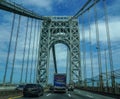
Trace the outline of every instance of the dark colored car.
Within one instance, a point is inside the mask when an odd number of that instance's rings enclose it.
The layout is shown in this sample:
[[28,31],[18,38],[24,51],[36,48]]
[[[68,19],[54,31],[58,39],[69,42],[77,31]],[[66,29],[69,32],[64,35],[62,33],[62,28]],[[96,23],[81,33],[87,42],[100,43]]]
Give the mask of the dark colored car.
[[68,91],[74,91],[74,86],[73,85],[69,85],[68,87]]
[[44,90],[42,86],[39,84],[26,84],[23,90],[23,95],[24,97],[29,96],[34,96],[32,95],[38,96],[42,96],[44,94]]
[[49,89],[51,91],[53,91],[54,90],[54,86],[50,86]]
[[26,85],[19,85],[14,89],[16,90],[23,91],[23,90],[25,86]]

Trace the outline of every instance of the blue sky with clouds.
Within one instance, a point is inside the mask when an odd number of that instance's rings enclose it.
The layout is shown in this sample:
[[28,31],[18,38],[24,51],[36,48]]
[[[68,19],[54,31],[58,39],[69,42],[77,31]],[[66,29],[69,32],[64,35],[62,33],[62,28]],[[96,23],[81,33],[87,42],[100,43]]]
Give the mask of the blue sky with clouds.
[[[7,1],[12,1],[17,3],[30,10],[39,14],[39,15],[50,16],[64,16],[62,15],[69,16],[73,16],[83,5],[87,0],[28,0],[9,0]],[[110,32],[112,48],[113,56],[113,61],[115,70],[120,68],[119,64],[120,46],[120,33],[119,35],[120,27],[119,29],[120,23],[120,8],[119,3],[120,5],[120,0],[105,0],[107,1],[107,5],[109,21]],[[0,75],[2,76],[0,79],[0,83],[2,80],[4,69],[6,56],[7,54],[6,53],[8,46],[7,47],[8,43],[10,34],[9,34],[11,27],[11,23],[13,14],[10,13],[5,11],[0,10],[0,31],[1,29],[0,36],[0,54],[1,52],[0,59]],[[101,52],[103,71],[105,71],[104,60],[104,50],[106,47],[106,38],[105,31],[104,16],[103,12],[104,10],[102,4],[102,2],[101,1],[98,5],[97,3],[98,19],[100,36]],[[90,12],[91,25],[92,37],[92,51],[94,52],[93,56],[94,70],[94,75],[97,75],[98,73],[97,57],[96,44],[96,40],[95,27],[93,9],[91,9]],[[66,72],[66,56],[67,48],[65,45],[61,44],[56,44],[57,59],[59,71],[60,72]],[[86,48],[86,60],[87,68],[90,70],[90,62],[89,44],[88,25],[88,13],[85,13],[84,17],[85,27]],[[23,50],[23,47],[18,47],[18,51],[17,52],[18,56],[17,57],[16,68],[14,72],[17,72],[18,68],[20,68],[20,64],[19,64],[22,58],[23,57],[18,54],[21,54]],[[23,37],[21,36],[25,36],[23,32],[22,34],[23,29],[25,32],[26,18],[24,17],[22,17],[22,22],[20,23],[24,23],[21,27],[22,29],[20,33],[19,41],[23,41]],[[81,35],[81,24],[82,20],[80,16],[80,35]],[[23,46],[23,43],[25,42],[19,42],[18,46],[19,45]],[[91,71],[90,71],[88,73],[87,71],[87,76],[91,75]],[[53,63],[52,58],[50,62],[51,66],[52,66]],[[11,51],[11,61],[13,56],[13,54]],[[82,44],[82,36],[79,37],[81,38],[81,46]],[[83,51],[81,49],[81,55],[83,55]],[[11,64],[10,62],[9,69],[11,69]],[[82,69],[83,71],[83,67],[82,62],[81,60]],[[16,34],[14,32],[14,37],[15,37]],[[14,49],[14,44],[12,44],[12,45]],[[62,66],[59,65],[61,65],[60,63],[62,62]],[[16,25],[17,23],[17,18],[16,20]],[[14,75],[18,77],[20,76]],[[20,73],[17,74],[20,75]],[[109,60],[108,63],[109,65]],[[8,74],[9,76],[9,71]],[[14,42],[14,38],[13,39]],[[63,70],[64,67],[64,71]]]
[[27,7],[28,8],[38,13],[38,14],[50,16],[59,15],[72,15],[77,11],[78,11],[81,6],[82,6],[85,1],[88,1],[86,0],[80,0],[82,1],[78,0],[68,0],[70,1],[64,0],[46,0],[48,1],[44,0],[38,0],[40,1],[36,0],[30,0],[28,3],[28,0],[23,0],[25,1],[21,0],[15,0],[15,1],[20,3],[18,4],[20,4]]

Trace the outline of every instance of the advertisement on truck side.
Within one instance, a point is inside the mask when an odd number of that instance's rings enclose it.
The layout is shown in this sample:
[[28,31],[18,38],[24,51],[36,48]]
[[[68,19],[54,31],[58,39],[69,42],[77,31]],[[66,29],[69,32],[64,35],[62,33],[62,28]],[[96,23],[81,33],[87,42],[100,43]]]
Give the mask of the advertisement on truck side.
[[66,75],[64,74],[55,74],[54,77],[54,91],[57,91],[66,92]]

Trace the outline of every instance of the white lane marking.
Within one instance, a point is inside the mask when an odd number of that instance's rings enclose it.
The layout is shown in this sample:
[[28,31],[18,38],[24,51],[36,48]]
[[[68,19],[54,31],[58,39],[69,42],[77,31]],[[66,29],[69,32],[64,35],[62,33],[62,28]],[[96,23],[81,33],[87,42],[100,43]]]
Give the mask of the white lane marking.
[[68,94],[69,97],[72,97],[70,96],[72,95]]
[[87,94],[86,96],[90,98],[93,98],[93,96]]
[[45,96],[50,96],[52,94],[50,93]]

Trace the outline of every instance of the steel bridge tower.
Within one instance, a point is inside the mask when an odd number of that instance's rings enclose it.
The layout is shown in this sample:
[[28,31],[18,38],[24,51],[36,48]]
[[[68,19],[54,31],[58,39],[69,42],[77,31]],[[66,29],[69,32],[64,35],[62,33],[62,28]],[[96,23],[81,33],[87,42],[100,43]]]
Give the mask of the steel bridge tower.
[[53,16],[48,18],[52,19],[50,20],[52,21],[48,21],[44,20],[42,23],[41,31],[41,35],[39,45],[38,59],[37,72],[37,81],[38,83],[42,83],[47,84],[48,76],[49,59],[50,53],[50,48],[56,44],[57,43],[61,43],[66,44],[69,49],[70,57],[69,63],[70,61],[70,83],[75,82],[80,82],[81,80],[81,69],[80,52],[80,45],[79,32],[78,21],[79,20],[75,19],[71,21],[67,21],[72,17],[64,16]]

